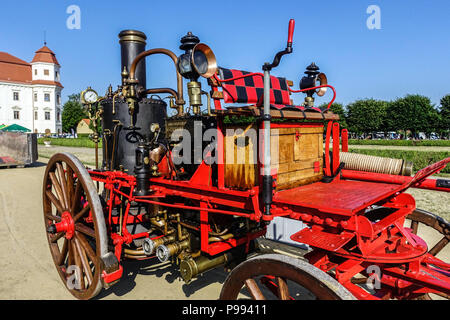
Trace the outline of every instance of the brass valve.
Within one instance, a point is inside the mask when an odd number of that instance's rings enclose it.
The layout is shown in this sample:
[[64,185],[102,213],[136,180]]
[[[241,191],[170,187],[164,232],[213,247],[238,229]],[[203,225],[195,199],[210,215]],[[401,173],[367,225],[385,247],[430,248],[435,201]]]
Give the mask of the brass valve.
[[200,114],[200,106],[202,106],[202,102],[201,98],[202,92],[201,87],[201,83],[196,81],[189,81],[191,82],[187,83],[188,93],[190,106],[193,108],[193,113],[197,115]]

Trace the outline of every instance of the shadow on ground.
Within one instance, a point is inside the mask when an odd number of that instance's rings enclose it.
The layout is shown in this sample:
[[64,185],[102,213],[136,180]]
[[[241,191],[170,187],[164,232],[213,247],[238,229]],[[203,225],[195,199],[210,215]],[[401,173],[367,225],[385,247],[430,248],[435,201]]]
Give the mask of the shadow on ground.
[[[179,272],[178,267],[169,262],[163,263],[154,258],[153,259],[137,261],[124,261],[123,264],[124,271],[120,282],[116,284],[108,290],[104,290],[94,299],[101,299],[109,296],[113,294],[119,297],[124,296],[135,288],[137,275],[143,275],[151,277],[164,278],[164,280],[171,284],[177,281],[182,281]],[[199,276],[188,284],[184,283],[182,286],[182,290],[186,298],[188,298],[196,292],[213,283],[218,283],[223,284],[228,274],[223,268],[216,268]],[[209,298],[214,300],[219,298],[219,293],[215,296]]]

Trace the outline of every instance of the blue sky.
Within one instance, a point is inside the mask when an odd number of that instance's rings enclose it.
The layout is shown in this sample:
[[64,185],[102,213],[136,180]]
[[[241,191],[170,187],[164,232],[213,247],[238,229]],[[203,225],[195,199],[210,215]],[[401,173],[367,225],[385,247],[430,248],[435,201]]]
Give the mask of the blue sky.
[[[337,90],[337,101],[345,104],[360,98],[372,98],[390,100],[413,92],[430,97],[433,103],[438,104],[441,97],[450,93],[450,2],[442,0],[426,1],[389,0],[307,1],[298,0],[264,1],[154,1],[135,0],[121,1],[44,0],[16,1],[2,0],[0,14],[0,49],[30,62],[35,51],[42,46],[45,31],[48,46],[55,52],[61,65],[61,81],[64,86],[63,102],[67,100],[67,95],[80,91],[90,85],[102,95],[110,83],[115,87],[120,81],[120,52],[117,34],[124,29],[137,29],[148,34],[147,48],[165,47],[180,55],[179,39],[190,30],[212,48],[220,66],[259,72],[263,63],[272,60],[274,54],[286,46],[288,20],[293,17],[296,21],[294,36],[294,53],[284,57],[279,67],[272,73],[293,80],[296,88],[307,65],[314,61],[328,77],[329,81]],[[147,87],[176,87],[174,68],[169,59],[163,56],[154,56],[147,59]],[[79,5],[81,12],[81,30],[71,30],[66,27],[67,9],[71,5]],[[365,23],[370,16],[366,11],[369,5],[378,5],[381,11],[381,30],[369,30]],[[303,95],[297,94],[293,100],[298,103],[303,100]],[[331,97],[327,94],[320,102],[326,101]]]

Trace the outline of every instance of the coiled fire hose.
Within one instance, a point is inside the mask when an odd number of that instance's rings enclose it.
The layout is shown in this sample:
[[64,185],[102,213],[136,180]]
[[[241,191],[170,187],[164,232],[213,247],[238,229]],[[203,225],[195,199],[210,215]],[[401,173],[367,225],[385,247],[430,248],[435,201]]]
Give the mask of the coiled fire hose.
[[396,175],[411,176],[413,167],[413,162],[407,161],[401,159],[397,159],[375,156],[346,152],[340,152],[340,161],[345,163],[344,169],[363,171],[370,172],[387,174]]

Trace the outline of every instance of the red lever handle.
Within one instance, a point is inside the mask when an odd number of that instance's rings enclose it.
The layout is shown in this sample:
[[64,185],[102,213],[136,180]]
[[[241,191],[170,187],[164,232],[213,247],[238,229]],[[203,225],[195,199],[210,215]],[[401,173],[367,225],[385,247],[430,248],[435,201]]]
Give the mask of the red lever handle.
[[295,21],[294,19],[290,19],[289,23],[288,36],[288,46],[292,46],[293,38],[293,34],[295,26]]

